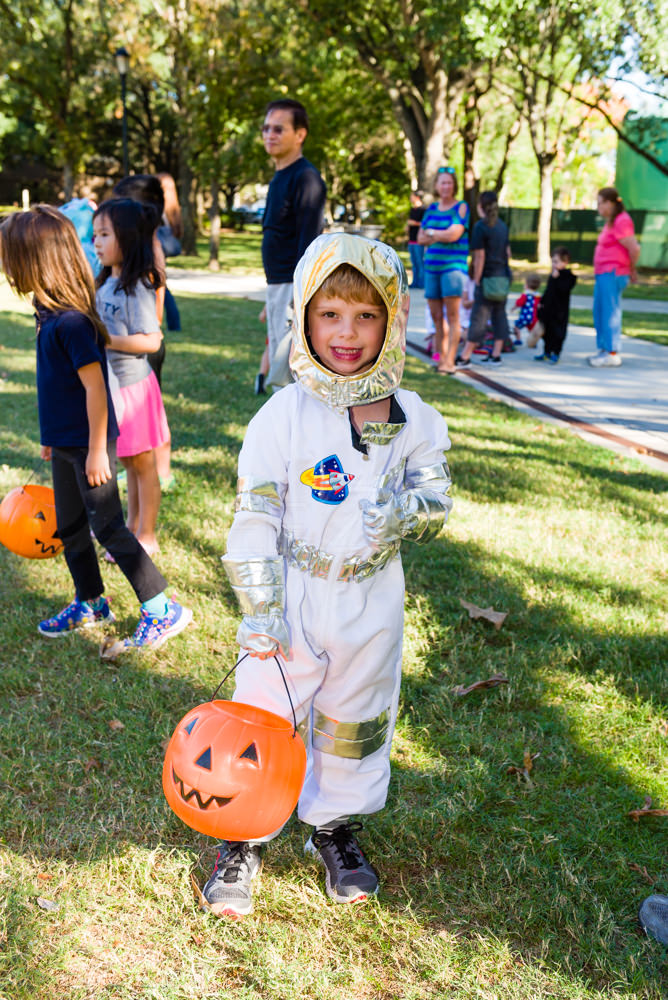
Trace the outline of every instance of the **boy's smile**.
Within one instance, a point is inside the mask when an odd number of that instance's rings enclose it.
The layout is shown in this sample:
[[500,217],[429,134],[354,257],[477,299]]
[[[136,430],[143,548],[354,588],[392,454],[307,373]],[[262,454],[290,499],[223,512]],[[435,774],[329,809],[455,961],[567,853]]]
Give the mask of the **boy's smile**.
[[309,302],[307,309],[308,329],[313,353],[317,355],[321,363],[336,374],[345,375],[358,374],[371,368],[382,348],[386,336],[387,315],[385,307],[366,302],[348,302],[336,296],[326,296],[319,290]]

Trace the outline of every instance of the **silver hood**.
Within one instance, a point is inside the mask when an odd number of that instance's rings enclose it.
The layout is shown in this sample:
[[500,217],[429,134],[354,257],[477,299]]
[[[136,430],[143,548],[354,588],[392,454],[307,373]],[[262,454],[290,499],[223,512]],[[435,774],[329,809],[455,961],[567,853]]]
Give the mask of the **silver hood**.
[[[308,248],[296,267],[294,278],[294,313],[290,367],[295,378],[307,392],[333,409],[342,411],[351,406],[367,403],[391,396],[399,387],[404,368],[409,297],[405,270],[396,252],[386,244],[360,236],[342,233],[320,235]],[[385,340],[377,360],[371,369],[357,375],[347,376],[338,375],[321,365],[313,356],[306,335],[305,311],[308,303],[324,280],[343,263],[353,265],[376,287],[387,309],[388,319]]]

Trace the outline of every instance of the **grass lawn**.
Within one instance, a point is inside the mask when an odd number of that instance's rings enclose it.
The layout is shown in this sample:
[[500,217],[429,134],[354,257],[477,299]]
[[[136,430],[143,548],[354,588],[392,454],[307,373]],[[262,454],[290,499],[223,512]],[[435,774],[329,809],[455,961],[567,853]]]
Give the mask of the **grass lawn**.
[[[379,898],[363,907],[337,907],[325,898],[320,869],[301,855],[306,833],[295,818],[268,852],[253,915],[240,922],[223,922],[196,910],[189,875],[202,880],[213,859],[214,843],[184,827],[166,806],[159,783],[164,742],[187,709],[207,699],[234,659],[238,613],[219,560],[233,511],[237,454],[247,422],[260,404],[250,388],[264,339],[255,303],[180,296],[184,331],[168,335],[164,385],[180,490],[162,499],[160,566],[175,593],[194,610],[196,625],[156,653],[103,663],[94,631],[51,641],[38,636],[35,623],[71,600],[71,585],[63,559],[32,563],[0,550],[1,704],[0,996],[9,1000],[368,1000],[624,1000],[665,998],[668,964],[666,949],[644,938],[635,924],[638,905],[652,891],[668,893],[667,817],[628,818],[651,795],[654,807],[668,806],[667,477],[486,398],[456,380],[438,379],[409,357],[405,383],[444,413],[451,428],[454,508],[446,532],[426,547],[406,546],[405,675],[386,810],[366,820],[362,840],[383,878]],[[0,302],[0,496],[27,479],[38,457],[38,436],[34,389],[33,325],[30,312],[2,295]],[[121,635],[134,628],[137,611],[133,593],[115,566],[103,569]],[[509,613],[501,629],[467,616],[459,598]],[[459,698],[453,689],[497,673],[510,683]],[[536,754],[529,781],[507,770]]]
[[[628,312],[623,310],[622,319],[622,328],[625,335],[651,341],[658,344],[668,345],[668,314]],[[571,309],[569,317],[571,323],[593,327],[593,322],[591,310]]]

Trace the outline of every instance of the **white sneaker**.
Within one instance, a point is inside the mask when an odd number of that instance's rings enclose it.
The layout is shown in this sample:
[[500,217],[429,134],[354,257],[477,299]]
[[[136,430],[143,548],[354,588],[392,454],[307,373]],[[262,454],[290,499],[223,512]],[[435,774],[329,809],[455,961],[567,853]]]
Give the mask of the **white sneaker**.
[[602,352],[602,353],[588,359],[590,366],[595,367],[619,367],[622,363],[621,356],[617,353]]

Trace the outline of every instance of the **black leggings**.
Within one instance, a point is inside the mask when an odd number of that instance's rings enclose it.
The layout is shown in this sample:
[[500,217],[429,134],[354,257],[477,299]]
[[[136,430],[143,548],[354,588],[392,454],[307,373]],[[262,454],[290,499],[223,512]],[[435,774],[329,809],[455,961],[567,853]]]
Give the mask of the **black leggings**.
[[74,583],[77,597],[80,601],[93,600],[103,594],[104,588],[96,552],[90,534],[91,528],[97,539],[113,557],[133,588],[140,602],[145,602],[161,593],[168,584],[139,542],[126,526],[116,480],[116,445],[110,442],[107,447],[112,474],[112,478],[102,486],[90,487],[85,471],[88,448],[53,448],[51,459],[58,534],[63,543],[65,558]]

